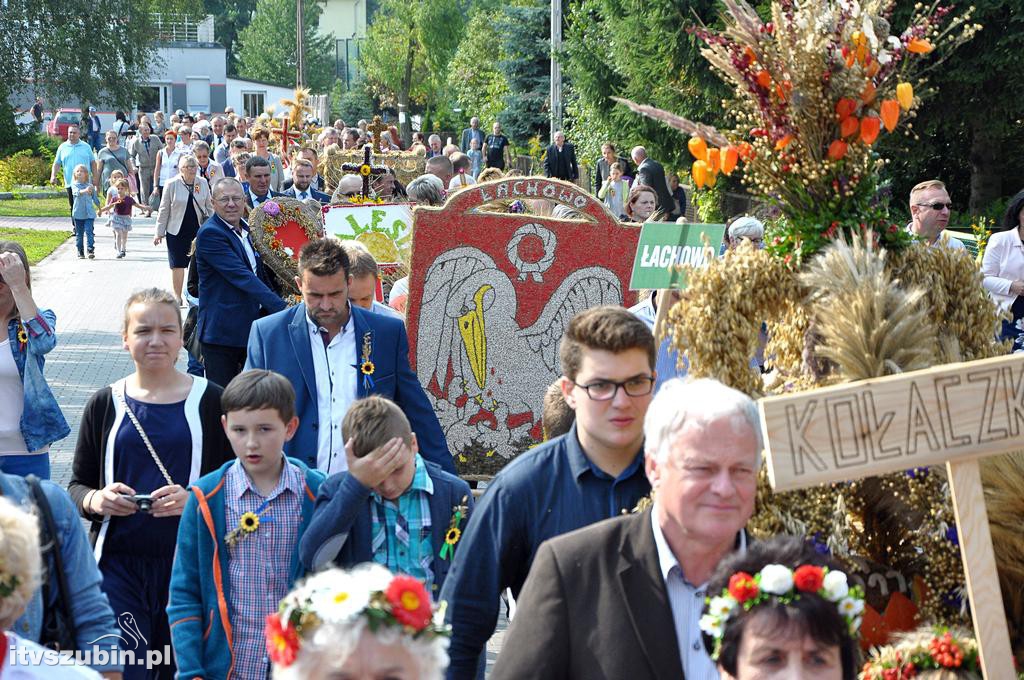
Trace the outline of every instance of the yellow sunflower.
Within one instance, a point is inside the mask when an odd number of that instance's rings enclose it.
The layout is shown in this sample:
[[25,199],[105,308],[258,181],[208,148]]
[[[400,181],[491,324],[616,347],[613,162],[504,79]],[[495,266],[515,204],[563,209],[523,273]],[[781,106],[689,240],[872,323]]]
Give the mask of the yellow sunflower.
[[366,359],[361,365],[360,369],[362,374],[367,375],[372,375],[375,370],[375,366],[372,361]]
[[456,527],[451,527],[447,532],[445,536],[445,543],[454,546],[458,542],[461,536],[461,531]]
[[372,169],[370,165],[365,164],[360,167],[359,171],[361,175],[365,177],[371,175]]
[[28,334],[26,329],[23,324],[19,324],[17,334],[17,339],[20,345],[24,345],[27,344],[28,338]]
[[254,532],[258,529],[260,522],[258,515],[252,512],[246,512],[240,517],[239,526],[243,532],[248,533]]

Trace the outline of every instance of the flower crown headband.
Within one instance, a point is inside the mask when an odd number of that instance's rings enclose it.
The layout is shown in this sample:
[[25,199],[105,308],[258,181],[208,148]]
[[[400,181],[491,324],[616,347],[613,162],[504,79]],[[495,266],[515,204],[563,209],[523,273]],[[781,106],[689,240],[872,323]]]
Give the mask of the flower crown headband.
[[768,564],[753,576],[745,572],[737,572],[730,577],[727,588],[722,590],[721,594],[707,599],[708,610],[701,618],[699,624],[701,630],[714,639],[714,649],[711,658],[717,661],[721,651],[722,640],[727,622],[742,610],[748,611],[765,602],[788,604],[799,599],[803,594],[816,595],[836,604],[838,611],[847,623],[850,635],[854,636],[861,626],[861,614],[864,608],[864,593],[859,586],[849,587],[845,572],[812,565],[802,565],[793,570],[781,564]]
[[285,668],[293,663],[304,640],[308,641],[320,626],[350,624],[365,616],[369,629],[374,632],[384,627],[399,626],[410,637],[430,639],[450,635],[450,628],[443,623],[444,609],[443,604],[436,612],[432,609],[431,598],[420,580],[404,575],[395,575],[380,565],[371,564],[359,567],[349,572],[330,570],[312,576],[300,587],[281,601],[278,612],[269,615],[266,620],[265,635],[268,654],[275,665]]

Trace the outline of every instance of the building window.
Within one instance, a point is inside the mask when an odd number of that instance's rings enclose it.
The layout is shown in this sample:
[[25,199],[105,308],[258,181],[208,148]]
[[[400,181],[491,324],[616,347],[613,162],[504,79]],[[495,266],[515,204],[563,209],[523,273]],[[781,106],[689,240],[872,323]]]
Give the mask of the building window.
[[265,92],[242,92],[243,102],[243,107],[246,116],[253,117],[259,116],[264,110],[265,104]]

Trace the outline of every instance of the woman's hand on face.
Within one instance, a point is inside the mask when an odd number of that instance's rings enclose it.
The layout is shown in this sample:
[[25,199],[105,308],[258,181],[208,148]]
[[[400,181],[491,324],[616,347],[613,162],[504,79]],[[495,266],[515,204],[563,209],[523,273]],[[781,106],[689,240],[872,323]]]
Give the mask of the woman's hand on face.
[[89,500],[89,506],[88,510],[94,514],[108,516],[129,516],[137,513],[137,507],[134,501],[127,498],[123,495],[135,495],[135,490],[121,482],[114,482],[94,492]]
[[162,487],[152,492],[153,502],[151,515],[154,517],[164,517],[179,516],[182,514],[188,495],[188,491],[180,486],[175,484]]
[[25,287],[26,275],[22,261],[16,253],[8,252],[0,253],[0,278],[12,288]]

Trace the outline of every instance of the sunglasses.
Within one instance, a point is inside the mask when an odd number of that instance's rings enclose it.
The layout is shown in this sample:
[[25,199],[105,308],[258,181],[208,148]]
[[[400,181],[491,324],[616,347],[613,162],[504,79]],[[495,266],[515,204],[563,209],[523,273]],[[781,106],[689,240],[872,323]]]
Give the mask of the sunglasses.
[[920,207],[928,207],[935,211],[940,211],[944,208],[951,211],[953,207],[953,202],[936,202],[934,203],[916,204]]

